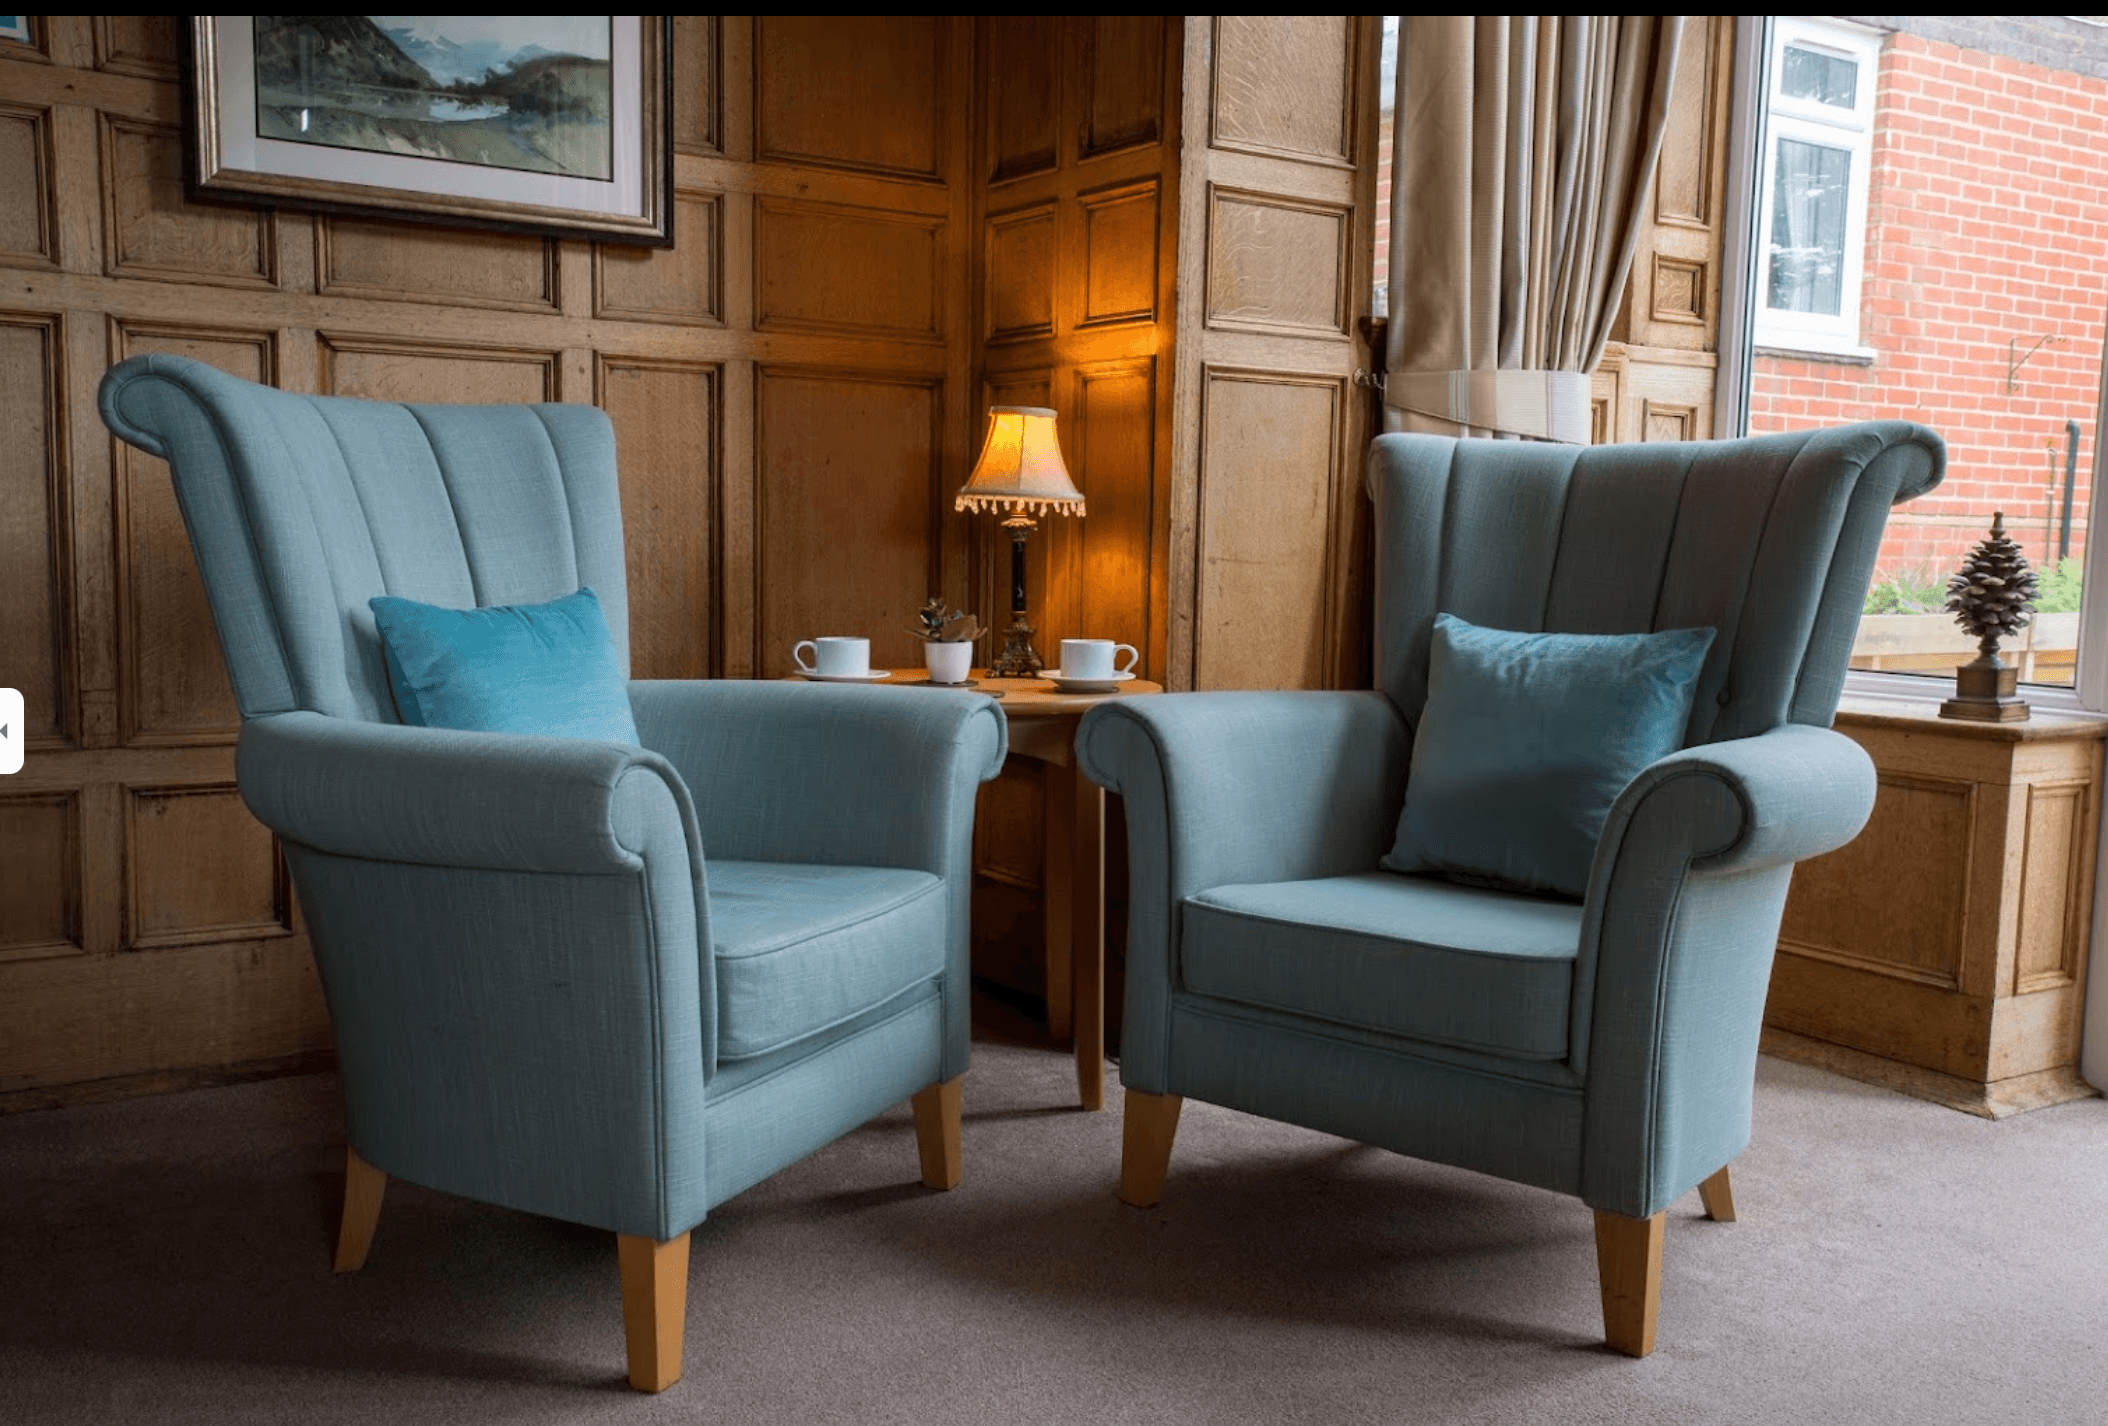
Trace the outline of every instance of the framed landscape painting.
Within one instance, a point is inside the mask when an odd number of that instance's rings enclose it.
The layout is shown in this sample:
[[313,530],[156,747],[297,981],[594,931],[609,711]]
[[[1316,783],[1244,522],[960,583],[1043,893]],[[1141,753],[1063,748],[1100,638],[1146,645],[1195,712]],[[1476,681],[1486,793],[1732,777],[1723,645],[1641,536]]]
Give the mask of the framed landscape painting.
[[192,181],[198,195],[660,245],[671,244],[669,16],[197,16],[192,19],[189,77]]

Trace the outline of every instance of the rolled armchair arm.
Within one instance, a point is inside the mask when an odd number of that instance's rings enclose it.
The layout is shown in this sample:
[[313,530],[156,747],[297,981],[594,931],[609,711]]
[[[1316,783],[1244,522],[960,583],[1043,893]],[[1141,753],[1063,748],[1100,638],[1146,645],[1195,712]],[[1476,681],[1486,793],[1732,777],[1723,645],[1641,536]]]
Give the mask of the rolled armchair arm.
[[1007,750],[1007,723],[994,700],[964,692],[825,686],[794,681],[635,681],[630,686],[632,707],[642,744],[664,756],[686,781],[697,806],[704,847],[712,858],[912,867],[947,876],[970,835],[974,786],[998,775]]
[[1620,796],[1610,814],[1593,865],[1575,981],[1572,1030],[1575,1068],[1586,1077],[1587,1117],[1583,1196],[1594,1206],[1634,1216],[1651,1215],[1732,1158],[1748,1140],[1754,1068],[1769,977],[1792,865],[1842,846],[1862,828],[1873,807],[1876,780],[1870,758],[1853,741],[1827,729],[1789,725],[1757,736],[1684,750],[1649,766]]
[[246,721],[237,753],[237,778],[243,797],[259,820],[288,839],[329,853],[372,860],[467,868],[609,874],[639,869],[650,806],[672,803],[699,885],[702,856],[693,806],[672,765],[654,753],[620,744],[360,722],[295,711]]
[[1079,763],[1090,779],[1122,795],[1126,807],[1131,875],[1126,1013],[1120,1075],[1129,1088],[1164,1093],[1169,1005],[1178,906],[1186,897],[1216,885],[1323,877],[1369,870],[1390,844],[1404,790],[1410,738],[1394,705],[1380,692],[1240,692],[1177,694],[1105,703],[1087,713],[1076,740]]
[[616,744],[366,724],[301,711],[248,720],[237,755],[239,785],[254,812],[280,834],[306,911],[333,1021],[353,1147],[386,1172],[453,1193],[622,1232],[666,1238],[700,1221],[705,1207],[702,1120],[706,1081],[715,1062],[715,984],[699,948],[710,944],[701,850],[692,806],[676,772],[658,755]]

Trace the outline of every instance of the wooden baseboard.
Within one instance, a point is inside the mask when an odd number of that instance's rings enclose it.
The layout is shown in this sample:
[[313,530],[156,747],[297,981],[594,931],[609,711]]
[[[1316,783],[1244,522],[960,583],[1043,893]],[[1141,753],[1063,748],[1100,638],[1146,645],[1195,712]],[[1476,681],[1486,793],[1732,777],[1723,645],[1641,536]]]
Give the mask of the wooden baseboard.
[[2062,1067],[1984,1084],[1892,1060],[1844,1046],[1768,1026],[1761,1031],[1760,1052],[1782,1059],[1812,1065],[1844,1076],[1981,1117],[1999,1119],[2040,1108],[2099,1095],[2072,1067]]
[[42,1086],[0,1093],[0,1115],[94,1104],[240,1083],[253,1080],[332,1071],[336,1068],[333,1050],[324,1049],[224,1064],[166,1069],[73,1083]]

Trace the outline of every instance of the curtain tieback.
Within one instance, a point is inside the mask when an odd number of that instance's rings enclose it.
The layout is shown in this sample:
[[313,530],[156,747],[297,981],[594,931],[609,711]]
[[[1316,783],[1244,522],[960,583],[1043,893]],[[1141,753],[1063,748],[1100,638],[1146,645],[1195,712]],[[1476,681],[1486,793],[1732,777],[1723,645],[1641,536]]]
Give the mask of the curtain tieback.
[[1501,370],[1391,371],[1385,389],[1385,404],[1420,415],[1498,432],[1584,445],[1591,440],[1591,385],[1588,373],[1543,369],[1505,369]]

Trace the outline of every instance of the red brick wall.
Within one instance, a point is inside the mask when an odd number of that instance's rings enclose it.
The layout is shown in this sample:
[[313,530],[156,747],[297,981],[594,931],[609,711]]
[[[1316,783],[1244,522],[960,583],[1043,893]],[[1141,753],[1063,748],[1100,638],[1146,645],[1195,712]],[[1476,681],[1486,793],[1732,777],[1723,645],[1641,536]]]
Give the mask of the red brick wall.
[[[2081,431],[2072,554],[2082,554],[2108,293],[2108,82],[1896,33],[1881,53],[1859,340],[1878,353],[1870,367],[1759,354],[1752,373],[1751,431],[1777,431],[1858,419],[1904,417],[1934,427],[1948,442],[1950,464],[1943,487],[1892,516],[1880,561],[1885,574],[1925,564],[1945,573],[1983,533],[1995,508],[2034,561],[2043,555],[2052,465],[2060,492],[2068,417]],[[2008,362],[2046,336],[2052,337],[2019,368],[2008,391]]]

